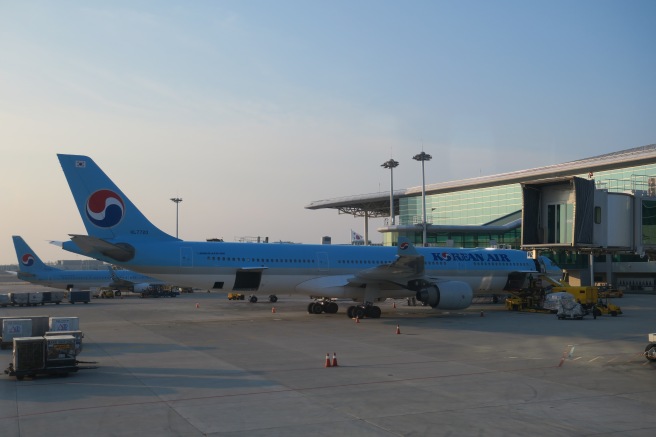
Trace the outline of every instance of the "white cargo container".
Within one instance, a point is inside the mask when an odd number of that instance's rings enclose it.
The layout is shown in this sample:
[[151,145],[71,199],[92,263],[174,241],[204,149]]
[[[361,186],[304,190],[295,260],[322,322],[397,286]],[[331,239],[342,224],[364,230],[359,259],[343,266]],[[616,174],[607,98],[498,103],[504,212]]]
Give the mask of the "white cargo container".
[[50,327],[49,331],[75,331],[79,330],[79,317],[50,317],[50,321],[49,326]]
[[21,337],[32,337],[32,319],[4,319],[2,323],[3,323],[2,338],[2,342],[3,346],[6,344],[13,344],[13,339]]

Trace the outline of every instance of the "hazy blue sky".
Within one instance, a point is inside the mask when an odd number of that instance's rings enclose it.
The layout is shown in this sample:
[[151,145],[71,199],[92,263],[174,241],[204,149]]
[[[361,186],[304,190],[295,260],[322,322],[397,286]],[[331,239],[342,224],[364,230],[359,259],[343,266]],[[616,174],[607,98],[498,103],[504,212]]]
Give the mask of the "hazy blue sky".
[[[555,1],[392,1],[376,0],[284,1],[0,1],[0,177],[3,199],[0,221],[0,264],[16,262],[11,235],[20,234],[46,261],[76,257],[45,242],[85,232],[55,153],[88,153],[157,226],[175,235],[175,205],[168,198],[180,196],[180,237],[194,241],[217,236],[229,241],[242,236],[267,236],[274,240],[318,243],[323,235],[332,235],[334,243],[349,243],[351,228],[362,233],[363,220],[331,211],[307,211],[303,207],[315,200],[389,190],[389,172],[379,166],[392,156],[401,163],[394,173],[396,189],[421,185],[421,165],[410,158],[423,149],[434,157],[426,166],[427,184],[559,163],[656,142],[656,1],[608,0]],[[381,241],[375,229],[382,221],[371,221],[371,240]]]

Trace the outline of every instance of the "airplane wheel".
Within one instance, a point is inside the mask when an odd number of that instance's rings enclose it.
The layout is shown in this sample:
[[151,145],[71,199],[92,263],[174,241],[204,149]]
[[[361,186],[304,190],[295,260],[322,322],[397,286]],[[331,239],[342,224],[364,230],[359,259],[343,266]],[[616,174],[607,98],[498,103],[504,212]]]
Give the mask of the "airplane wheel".
[[377,306],[372,306],[366,312],[368,317],[375,318],[380,318],[380,317],[382,313],[381,309]]
[[277,296],[273,295],[270,295],[269,297],[269,301],[272,303],[276,303],[278,299],[277,300]]
[[256,303],[258,299],[257,298],[256,296],[250,296],[249,298],[249,302],[252,303]]
[[308,314],[313,314],[313,310],[314,302],[312,302],[308,304],[308,306],[307,310]]
[[347,310],[347,314],[348,318],[352,318],[351,319],[355,317],[354,311],[356,307],[354,306],[349,306],[349,308]]
[[324,309],[322,304],[318,302],[315,302],[312,308],[312,312],[315,314],[320,314],[322,313]]
[[363,307],[359,306],[358,306],[354,309],[353,313],[356,318],[361,319],[365,317],[366,313],[365,309]]
[[332,314],[336,314],[338,311],[338,304],[337,304],[334,302],[328,302],[326,305],[325,309],[326,313]]

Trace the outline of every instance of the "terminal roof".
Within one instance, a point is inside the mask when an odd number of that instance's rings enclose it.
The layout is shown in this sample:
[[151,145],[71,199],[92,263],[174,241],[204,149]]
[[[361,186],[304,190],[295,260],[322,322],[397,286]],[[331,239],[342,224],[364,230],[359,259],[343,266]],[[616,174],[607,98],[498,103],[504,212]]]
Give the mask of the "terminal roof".
[[[547,179],[628,167],[656,163],[656,143],[646,146],[638,147],[564,163],[488,176],[430,184],[426,185],[425,190],[427,195],[453,192],[533,181],[537,179]],[[357,216],[380,217],[389,217],[389,193],[378,193],[357,195],[314,201],[304,208],[309,209],[336,209],[340,212]],[[413,196],[421,196],[422,187],[418,186],[404,189],[394,190],[393,195],[394,199]],[[398,202],[395,202],[395,215],[398,214]]]

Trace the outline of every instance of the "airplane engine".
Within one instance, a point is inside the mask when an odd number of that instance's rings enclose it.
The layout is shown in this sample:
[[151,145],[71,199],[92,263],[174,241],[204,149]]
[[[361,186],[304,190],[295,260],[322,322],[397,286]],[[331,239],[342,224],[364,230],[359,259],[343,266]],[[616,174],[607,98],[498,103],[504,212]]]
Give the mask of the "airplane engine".
[[429,285],[421,290],[417,292],[416,298],[423,303],[429,305],[433,308],[448,310],[464,309],[470,306],[473,298],[473,292],[470,286],[464,282],[456,281],[445,281],[438,284],[434,283]]

